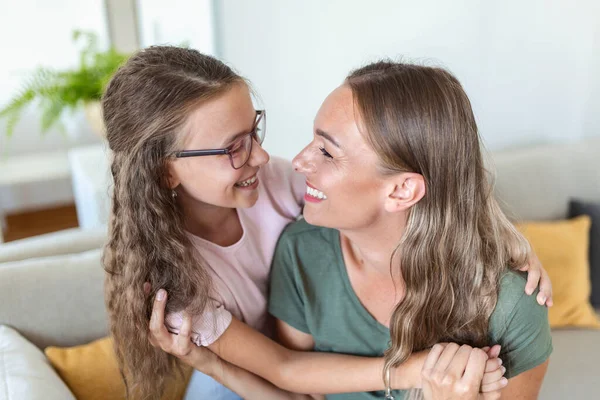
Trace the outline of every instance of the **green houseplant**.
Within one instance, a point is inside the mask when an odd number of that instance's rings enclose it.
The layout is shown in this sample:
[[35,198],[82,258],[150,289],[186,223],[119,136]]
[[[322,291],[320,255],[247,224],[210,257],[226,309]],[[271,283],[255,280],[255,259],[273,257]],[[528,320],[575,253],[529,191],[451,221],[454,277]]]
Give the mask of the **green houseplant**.
[[62,71],[45,68],[36,69],[19,91],[0,111],[0,119],[6,119],[6,132],[9,137],[13,134],[16,123],[18,122],[25,107],[32,103],[38,104],[41,112],[40,122],[42,133],[54,126],[62,127],[61,118],[66,111],[72,112],[80,107],[85,107],[88,120],[93,119],[97,121],[89,121],[95,131],[102,128],[95,127],[101,119],[99,103],[104,89],[109,80],[121,64],[125,62],[129,56],[111,48],[107,50],[99,50],[97,42],[97,36],[91,32],[75,31],[73,35],[73,41],[77,44],[83,43],[80,55],[79,64],[76,68]]

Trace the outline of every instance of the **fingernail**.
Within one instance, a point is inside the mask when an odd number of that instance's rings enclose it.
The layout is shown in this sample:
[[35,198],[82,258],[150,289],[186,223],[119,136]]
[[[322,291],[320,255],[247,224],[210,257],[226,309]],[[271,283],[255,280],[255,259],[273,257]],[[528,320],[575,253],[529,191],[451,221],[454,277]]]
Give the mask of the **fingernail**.
[[507,379],[503,377],[501,380],[501,384],[504,385],[505,385],[509,382],[508,381]]
[[503,365],[502,368],[503,373],[507,372],[506,371],[506,369]]
[[534,290],[531,288],[526,288],[526,292],[529,296],[530,295],[532,294]]
[[498,358],[499,365],[502,365],[503,362],[502,359]]
[[157,300],[160,301],[164,300],[166,292],[162,289],[160,289],[157,293]]
[[544,296],[542,296],[540,300],[542,305],[545,304],[546,300],[546,297]]

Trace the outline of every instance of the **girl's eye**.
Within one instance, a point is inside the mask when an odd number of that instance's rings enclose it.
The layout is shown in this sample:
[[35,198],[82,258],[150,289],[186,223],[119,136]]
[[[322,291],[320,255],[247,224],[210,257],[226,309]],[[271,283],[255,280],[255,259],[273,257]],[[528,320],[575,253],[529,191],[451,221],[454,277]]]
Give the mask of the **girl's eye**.
[[319,147],[319,149],[324,156],[328,158],[333,158],[327,151],[324,147]]

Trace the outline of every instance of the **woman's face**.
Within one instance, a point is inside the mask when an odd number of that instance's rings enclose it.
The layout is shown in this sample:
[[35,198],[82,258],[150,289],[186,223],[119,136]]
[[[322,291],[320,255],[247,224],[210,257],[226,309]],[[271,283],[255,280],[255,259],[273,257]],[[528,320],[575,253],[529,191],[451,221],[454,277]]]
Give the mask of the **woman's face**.
[[[191,200],[214,206],[232,208],[245,208],[253,206],[258,198],[258,186],[257,171],[269,161],[269,154],[254,140],[251,154],[246,165],[236,170],[232,166],[228,155],[216,155],[196,157],[178,158],[170,163],[170,186],[175,188],[177,194],[187,200]],[[256,115],[248,88],[245,84],[238,84],[220,96],[202,104],[190,115],[184,128],[183,150],[225,149],[242,134],[250,132],[254,125]]]
[[361,125],[360,117],[355,111],[352,92],[348,86],[342,85],[336,89],[325,99],[314,121],[313,140],[293,160],[295,169],[306,176],[307,188],[305,199],[304,217],[310,224],[340,229],[360,229],[368,226],[384,216],[385,179],[377,169],[378,161],[377,155],[367,142],[365,136],[358,130]]

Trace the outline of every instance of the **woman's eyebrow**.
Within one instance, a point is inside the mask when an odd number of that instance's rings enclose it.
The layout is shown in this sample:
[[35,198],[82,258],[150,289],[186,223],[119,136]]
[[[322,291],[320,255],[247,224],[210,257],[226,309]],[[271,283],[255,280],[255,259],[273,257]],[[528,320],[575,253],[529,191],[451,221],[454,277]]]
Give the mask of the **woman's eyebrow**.
[[341,149],[342,148],[340,144],[329,134],[325,132],[320,129],[316,129],[316,135],[320,136],[331,142],[334,146]]

